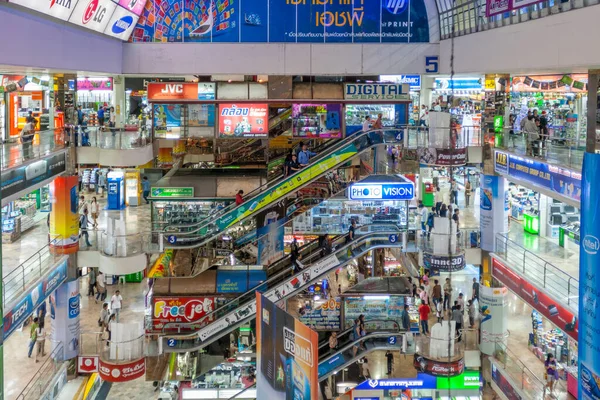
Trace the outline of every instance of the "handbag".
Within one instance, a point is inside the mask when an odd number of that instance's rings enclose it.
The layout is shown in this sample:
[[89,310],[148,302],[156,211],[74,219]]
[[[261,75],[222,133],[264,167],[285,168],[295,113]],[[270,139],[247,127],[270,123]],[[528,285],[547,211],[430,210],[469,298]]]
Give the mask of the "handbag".
[[100,327],[104,326],[103,325],[101,318],[99,318],[98,321],[98,326]]

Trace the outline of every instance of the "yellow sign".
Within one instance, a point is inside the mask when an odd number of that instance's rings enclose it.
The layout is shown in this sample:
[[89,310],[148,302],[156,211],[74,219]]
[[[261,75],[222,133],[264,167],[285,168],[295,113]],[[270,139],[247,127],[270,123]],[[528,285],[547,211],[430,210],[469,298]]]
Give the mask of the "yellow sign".
[[496,82],[495,78],[490,79],[486,78],[485,81],[485,90],[495,90],[496,88]]

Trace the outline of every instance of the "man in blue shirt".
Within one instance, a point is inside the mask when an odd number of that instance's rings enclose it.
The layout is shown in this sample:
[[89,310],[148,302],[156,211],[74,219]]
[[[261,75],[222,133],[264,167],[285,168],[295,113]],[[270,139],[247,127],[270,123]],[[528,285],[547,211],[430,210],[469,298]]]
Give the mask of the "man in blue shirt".
[[298,154],[298,162],[302,168],[309,164],[309,162],[310,158],[317,155],[317,153],[308,150],[308,146],[305,144],[303,144],[302,149]]
[[150,183],[147,177],[145,176],[144,176],[142,181],[143,197],[147,204],[149,204],[148,197],[150,193]]
[[104,124],[104,107],[102,106],[100,106],[97,113],[98,122],[99,126],[103,126]]

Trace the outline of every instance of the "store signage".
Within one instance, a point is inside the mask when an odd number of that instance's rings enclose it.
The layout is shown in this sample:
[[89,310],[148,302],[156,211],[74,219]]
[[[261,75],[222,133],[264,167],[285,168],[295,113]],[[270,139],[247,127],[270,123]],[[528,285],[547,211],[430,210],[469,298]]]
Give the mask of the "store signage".
[[453,80],[445,78],[439,78],[435,80],[435,89],[440,90],[450,90],[454,89],[467,90],[482,90],[482,80],[479,78],[458,78]]
[[437,381],[435,376],[423,373],[418,373],[416,378],[410,379],[371,379],[363,382],[354,388],[354,390],[392,390],[396,389],[400,390],[413,389],[437,389]]
[[543,0],[486,0],[486,17],[489,17],[511,11],[519,9],[528,5],[539,3]]
[[392,183],[358,183],[352,184],[348,190],[348,197],[352,200],[412,200],[414,197],[414,186],[412,182],[396,182]]
[[[291,43],[422,43],[429,42],[429,27],[425,4],[422,0],[403,1],[395,0],[353,2],[349,0],[265,0],[258,2],[241,2],[221,1],[210,7],[211,2],[166,2],[155,0],[150,0],[146,7],[149,12],[136,28],[134,35],[136,41],[158,41],[161,37],[165,43],[178,42]],[[419,19],[413,18],[416,13],[423,16]]]
[[99,356],[78,356],[78,360],[77,373],[89,373],[98,372],[99,364]]
[[398,84],[408,84],[411,91],[412,90],[419,90],[421,87],[421,75],[381,75],[380,80],[385,82],[386,81],[394,82]]
[[342,104],[294,104],[292,107],[292,117],[293,121],[292,132],[293,136],[298,137],[321,138],[341,138],[341,126]]
[[107,24],[104,33],[106,34],[122,40],[127,41],[131,35],[139,16],[121,7],[117,7]]
[[[77,78],[77,90],[86,90],[93,91],[102,90],[113,91],[113,78]],[[69,81],[69,86],[71,87],[71,81]],[[73,86],[72,90],[76,89]]]
[[268,104],[249,104],[242,103],[238,104],[219,104],[219,138],[233,138],[256,137],[268,137]]
[[79,0],[72,13],[68,21],[76,25],[99,32],[103,33],[117,5],[112,0]]
[[78,1],[79,0],[53,0],[41,2],[38,0],[10,0],[10,3],[26,7],[61,20],[67,21]]
[[151,190],[152,197],[163,198],[194,198],[194,187],[159,187],[161,188],[152,187]]
[[493,272],[493,277],[499,281],[520,297],[533,308],[545,316],[551,322],[567,334],[576,341],[578,340],[578,328],[579,324],[575,315],[564,307],[561,301],[557,301],[548,296],[544,291],[539,289],[527,280],[523,278],[508,267],[495,258],[492,258]]
[[111,382],[124,382],[131,381],[144,376],[146,368],[145,365],[145,358],[138,359],[140,360],[127,363],[119,364],[113,364],[100,359],[99,362],[99,367],[98,371],[100,376],[104,381]]
[[446,149],[441,149],[422,147],[418,149],[419,163],[421,164],[439,166],[460,166],[466,164],[466,148]]
[[266,271],[262,270],[243,270],[239,271],[223,270],[218,270],[217,273],[216,283],[217,287],[217,293],[244,293],[250,289],[255,287],[261,283],[267,280],[267,276]]
[[[565,75],[553,75],[531,76],[518,76],[512,77],[511,86],[512,91],[526,92],[576,92],[587,91],[588,74],[567,74]],[[540,102],[543,97],[544,96],[540,93],[539,95]]]
[[339,298],[331,298],[315,308],[306,311],[304,315],[300,315],[298,319],[304,324],[317,331],[322,331],[326,330],[339,331],[341,330],[341,303]]
[[153,304],[152,323],[155,330],[160,330],[167,324],[171,324],[175,325],[176,323],[187,324],[195,323],[202,324],[211,321],[204,318],[215,309],[215,299],[212,297],[165,297],[157,296],[153,298]]
[[[5,309],[5,314],[3,320],[3,339],[5,340],[28,318],[51,293],[59,287],[59,285],[65,281],[67,274],[67,260],[63,258],[43,279],[43,280],[26,292],[15,298],[19,300],[10,308],[11,304],[3,304],[10,309]],[[5,293],[5,295],[11,295],[11,293]],[[10,303],[13,303],[13,299]]]
[[456,272],[465,269],[465,258],[464,254],[452,255],[437,255],[423,252],[423,263],[425,268],[431,270],[433,275],[439,275],[440,272]]
[[482,385],[481,375],[479,371],[465,370],[462,374],[457,376],[451,377],[437,377],[437,389],[440,390],[444,389],[463,390],[478,390]]
[[380,326],[380,321],[387,320],[400,320],[404,312],[405,296],[389,296],[389,298],[373,299],[366,299],[362,297],[348,297],[344,298],[344,318],[345,328],[351,327],[356,319],[361,315],[365,317],[367,330],[377,330]]
[[[202,84],[203,91],[205,88],[204,84],[188,82],[152,82],[147,85],[148,93],[148,100],[152,102],[163,101],[195,101],[200,100],[200,88]],[[201,96],[206,97],[207,93],[203,93]]]
[[65,171],[66,165],[66,154],[62,152],[34,162],[27,165],[7,170],[2,172],[0,180],[1,194],[3,200],[7,199],[9,196],[14,195],[46,180],[57,176]]
[[426,373],[435,376],[456,376],[462,374],[464,370],[464,359],[461,359],[453,361],[439,361],[430,359],[416,353],[414,356],[413,366],[420,372]]
[[148,0],[119,0],[119,5],[129,11],[139,16],[140,15],[142,14],[144,7],[147,1]]
[[481,285],[479,292],[479,307],[482,317],[480,326],[481,330],[480,351],[484,354],[492,356],[497,348],[498,344],[505,345],[509,334],[508,330],[507,311],[507,297],[508,291],[507,287],[493,288]]
[[344,99],[349,100],[376,101],[410,101],[410,89],[408,84],[364,83],[348,83],[344,85]]
[[564,168],[534,160],[514,155],[501,151],[495,150],[495,172],[513,178],[527,182],[569,198],[578,202],[581,200],[582,186],[581,181],[582,177],[581,173]]

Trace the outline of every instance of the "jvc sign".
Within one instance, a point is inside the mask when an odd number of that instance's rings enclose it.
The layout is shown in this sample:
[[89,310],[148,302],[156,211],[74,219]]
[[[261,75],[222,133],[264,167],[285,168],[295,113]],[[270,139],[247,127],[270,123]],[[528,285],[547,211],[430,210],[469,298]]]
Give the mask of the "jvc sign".
[[414,185],[410,182],[400,182],[396,183],[383,183],[379,184],[369,183],[357,183],[350,186],[348,197],[352,200],[412,200],[414,197]]

